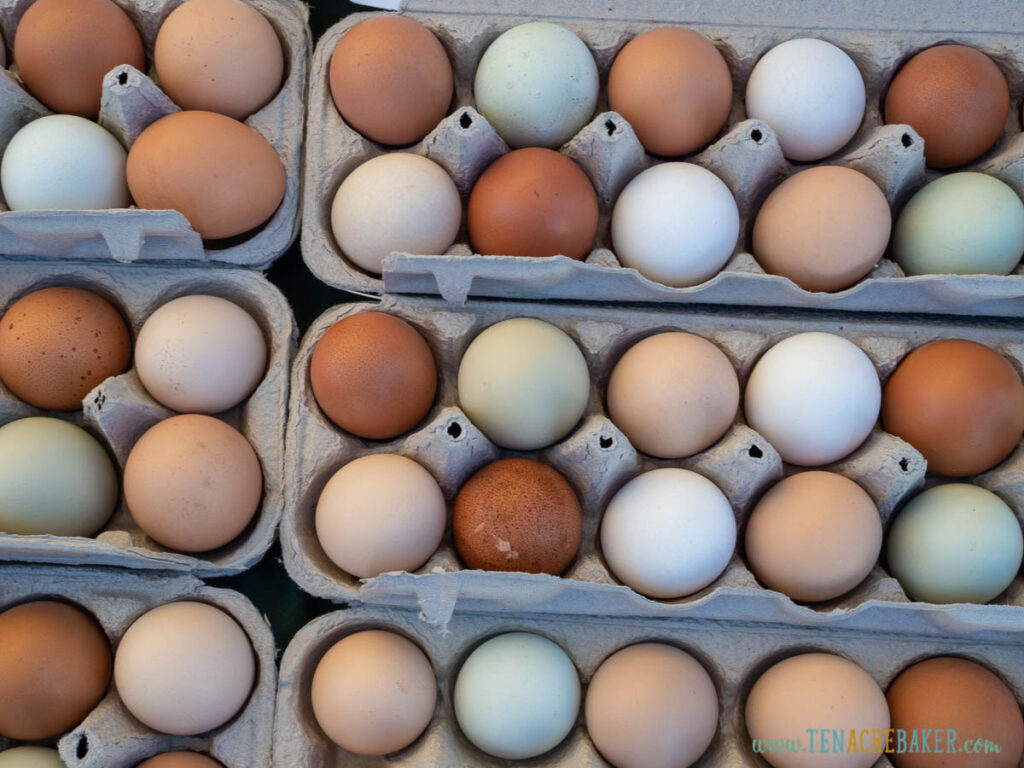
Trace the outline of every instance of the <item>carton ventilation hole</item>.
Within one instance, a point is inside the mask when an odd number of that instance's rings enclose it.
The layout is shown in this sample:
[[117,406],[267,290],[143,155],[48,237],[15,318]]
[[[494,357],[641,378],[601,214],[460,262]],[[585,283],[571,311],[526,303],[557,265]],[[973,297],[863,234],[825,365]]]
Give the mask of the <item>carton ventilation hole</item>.
[[908,148],[913,145],[913,140],[909,133],[903,133],[901,140],[903,147]]
[[763,457],[763,452],[758,445],[751,445],[748,449],[748,454],[751,458],[755,459],[759,459]]
[[900,469],[905,472],[909,470],[909,460],[905,457],[900,459],[899,464]]
[[599,439],[599,443],[600,447],[604,449],[608,449],[612,447],[614,443],[613,437],[605,435],[601,435]]
[[463,432],[461,425],[457,422],[451,422],[447,427],[447,434],[453,439],[458,439],[462,436]]
[[617,130],[617,126],[613,121],[609,119],[605,123],[604,125],[607,131],[607,134],[610,136],[614,135]]
[[472,124],[472,119],[468,113],[464,112],[461,116],[459,121],[460,125],[463,129],[468,129]]
[[123,71],[118,74],[117,79],[119,84],[123,86],[127,85],[128,81],[128,73],[125,71]]
[[89,749],[88,738],[86,734],[82,734],[77,741],[76,750],[76,757],[81,760],[87,756]]
[[751,131],[750,136],[751,140],[758,144],[762,142],[764,137],[760,130],[755,128]]

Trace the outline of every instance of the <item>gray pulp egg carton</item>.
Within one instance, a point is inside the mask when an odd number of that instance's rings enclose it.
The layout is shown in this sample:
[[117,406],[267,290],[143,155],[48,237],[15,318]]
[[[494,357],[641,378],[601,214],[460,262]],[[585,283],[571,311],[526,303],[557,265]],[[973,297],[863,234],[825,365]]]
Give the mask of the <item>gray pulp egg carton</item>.
[[[130,568],[191,571],[204,577],[237,573],[254,565],[272,544],[283,507],[284,425],[287,410],[290,363],[296,340],[294,321],[286,299],[262,275],[242,269],[143,265],[59,264],[44,262],[0,262],[0,306],[4,309],[23,295],[48,286],[75,286],[105,296],[123,315],[134,341],[148,315],[171,299],[192,294],[212,294],[232,301],[248,311],[260,325],[267,343],[267,370],[257,388],[245,402],[217,416],[238,429],[250,441],[261,463],[264,487],[261,506],[250,525],[233,542],[209,552],[189,554],[167,550],[140,531],[121,497],[113,515],[95,537],[0,534],[0,561],[12,561],[125,566]],[[71,421],[91,432],[111,453],[120,474],[131,448],[147,429],[176,412],[159,404],[147,394],[133,366],[125,373],[102,382],[86,396],[81,412],[53,412],[36,408],[18,399],[0,382],[0,424],[31,416],[53,416]]]
[[[839,293],[807,292],[785,277],[766,274],[749,252],[752,221],[768,193],[785,177],[808,166],[787,163],[772,130],[762,121],[745,119],[744,96],[747,79],[758,58],[776,44],[795,37],[821,37],[843,48],[858,65],[867,85],[867,108],[861,127],[845,148],[816,164],[843,164],[867,174],[884,192],[896,215],[915,190],[939,174],[925,171],[922,139],[906,125],[884,126],[880,108],[886,87],[900,64],[914,52],[942,41],[954,40],[980,48],[997,62],[1009,81],[1012,104],[1004,134],[992,150],[968,168],[996,175],[1024,196],[1024,143],[1020,113],[1024,87],[1024,25],[1013,0],[965,2],[913,0],[894,8],[891,4],[853,5],[836,2],[808,4],[790,0],[761,7],[746,0],[672,2],[668,0],[610,0],[606,3],[562,2],[541,13],[527,0],[503,3],[500,12],[478,0],[372,0],[364,4],[395,8],[425,24],[438,36],[453,61],[457,93],[450,113],[422,142],[399,150],[423,155],[439,163],[453,176],[464,200],[480,173],[508,148],[474,106],[472,87],[477,64],[489,44],[505,29],[537,18],[562,24],[580,36],[593,53],[603,82],[595,118],[560,150],[582,165],[597,188],[601,217],[594,249],[582,263],[563,257],[529,258],[473,255],[464,226],[455,244],[443,255],[394,254],[385,261],[383,279],[360,270],[342,255],[330,228],[330,204],[343,179],[361,163],[390,149],[363,138],[343,121],[331,99],[327,74],[333,49],[346,30],[370,14],[347,16],[319,40],[312,60],[304,189],[302,249],[307,265],[324,283],[358,293],[438,294],[458,304],[470,297],[752,305],[844,310],[1016,315],[1024,313],[1024,264],[1011,276],[906,276],[887,254],[864,280]],[[741,235],[734,254],[720,274],[697,286],[671,289],[618,264],[609,235],[610,211],[622,188],[635,175],[661,159],[646,154],[628,123],[609,109],[603,85],[616,52],[637,33],[666,23],[691,27],[713,40],[729,64],[734,79],[734,101],[728,123],[712,145],[687,159],[714,171],[732,189],[740,209]]]
[[[603,660],[617,650],[639,642],[658,641],[681,647],[701,662],[713,680],[719,696],[719,726],[711,746],[697,764],[709,768],[735,768],[768,765],[753,750],[743,717],[747,694],[760,675],[771,665],[794,654],[817,651],[838,654],[864,668],[884,690],[906,666],[935,655],[967,656],[998,673],[1020,701],[1024,698],[1024,648],[1021,628],[996,640],[979,640],[965,645],[962,641],[940,638],[912,638],[898,635],[854,633],[818,628],[770,627],[747,622],[669,621],[648,618],[519,616],[461,613],[442,632],[410,612],[379,607],[358,607],[323,615],[307,625],[292,639],[281,660],[276,715],[273,765],[277,768],[367,768],[387,765],[444,768],[510,765],[507,761],[490,757],[470,743],[459,729],[453,709],[452,692],[459,668],[477,644],[490,637],[513,630],[538,633],[563,647],[575,664],[585,686]],[[368,629],[385,629],[408,637],[428,655],[437,678],[439,694],[433,718],[425,733],[407,748],[386,757],[362,757],[332,744],[314,719],[310,702],[311,679],[319,660],[330,647],[346,635]],[[608,768],[587,734],[582,714],[564,742],[542,756],[515,764]],[[884,754],[874,768],[892,768]]]
[[[781,312],[752,315],[696,307],[676,309],[589,307],[583,305],[476,301],[454,308],[437,298],[388,296],[378,305],[363,303],[336,306],[317,318],[301,342],[293,367],[287,441],[286,500],[280,535],[286,569],[304,591],[330,600],[416,608],[430,622],[444,627],[459,610],[715,619],[755,616],[761,621],[875,630],[898,626],[903,633],[965,635],[984,629],[1020,628],[1024,616],[1024,578],[1020,577],[991,604],[942,606],[911,602],[895,579],[877,564],[864,583],[840,598],[820,604],[802,604],[759,585],[738,551],[715,583],[691,596],[674,600],[649,600],[620,583],[605,564],[598,541],[599,521],[610,498],[627,480],[653,467],[682,466],[707,476],[721,488],[733,505],[740,528],[763,492],[795,468],[784,464],[767,440],[744,423],[742,412],[724,438],[703,453],[683,460],[658,460],[636,451],[604,412],[604,391],[614,364],[633,343],[656,332],[678,328],[712,340],[734,364],[742,387],[758,357],[774,343],[797,332],[816,330],[838,334],[858,344],[876,365],[883,383],[907,351],[929,341],[957,336],[985,343],[1007,356],[1019,371],[1024,367],[1024,338],[1008,322],[896,321],[878,316],[799,315]],[[319,494],[334,472],[356,457],[375,453],[399,453],[418,461],[436,477],[450,507],[462,484],[478,469],[499,457],[530,455],[556,467],[575,488],[583,506],[583,537],[580,551],[563,576],[466,570],[459,560],[448,531],[438,551],[415,573],[395,572],[359,581],[331,563],[316,538],[314,519]],[[587,412],[569,437],[544,450],[526,454],[503,450],[487,439],[458,407],[457,372],[464,351],[475,336],[497,321],[522,316],[539,318],[564,330],[580,346],[593,379]],[[307,367],[316,342],[340,317],[377,309],[408,320],[427,340],[436,359],[440,378],[437,399],[425,420],[407,435],[385,442],[365,441],[343,432],[323,415],[311,391]],[[862,447],[829,468],[858,482],[876,502],[885,525],[902,502],[933,481],[922,456],[906,442],[876,427]],[[1024,449],[1022,445],[1004,463],[973,480],[1000,495],[1020,518],[1024,509]]]
[[[276,212],[262,227],[247,236],[205,244],[181,213],[171,210],[120,209],[91,211],[9,211],[0,196],[0,253],[9,256],[58,257],[64,259],[111,259],[121,262],[149,261],[216,262],[265,269],[291,245],[297,235],[307,70],[311,36],[307,23],[309,7],[299,0],[246,0],[272,23],[283,48],[286,78],[274,99],[243,122],[270,142],[281,158],[286,172],[286,195]],[[128,149],[141,132],[155,120],[180,110],[160,89],[153,72],[143,73],[126,64],[110,71],[104,80],[100,122]],[[21,126],[52,112],[23,89],[9,54],[10,69],[0,68],[0,154]],[[142,36],[150,68],[156,34],[165,17],[185,0],[116,0],[132,20]],[[33,0],[0,0],[0,30],[11,51],[18,20]]]
[[[32,600],[55,600],[71,603],[91,614],[102,626],[114,650],[126,630],[140,615],[162,604],[183,600],[202,602],[218,607],[233,617],[249,637],[256,659],[256,684],[244,708],[226,724],[206,734],[188,737],[167,735],[148,728],[130,714],[120,700],[113,682],[102,700],[77,727],[60,737],[57,746],[67,768],[131,768],[151,755],[174,750],[191,750],[207,752],[226,766],[267,766],[270,760],[276,675],[274,639],[267,621],[244,595],[230,590],[209,587],[189,574],[154,574],[105,569],[14,565],[6,564],[0,582],[0,611]],[[0,735],[0,750],[15,745]]]

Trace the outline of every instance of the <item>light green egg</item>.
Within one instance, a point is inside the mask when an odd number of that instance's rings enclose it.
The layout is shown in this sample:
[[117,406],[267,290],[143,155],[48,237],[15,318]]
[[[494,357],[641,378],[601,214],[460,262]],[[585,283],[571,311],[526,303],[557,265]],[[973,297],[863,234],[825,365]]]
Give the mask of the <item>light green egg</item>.
[[0,768],[64,768],[64,764],[60,758],[56,749],[36,746],[19,746],[0,752]]
[[995,177],[975,172],[960,172],[941,177],[925,186],[910,199],[897,220],[893,238],[894,258],[907,275],[940,274],[979,274],[1006,275],[1013,271],[1024,253],[1024,204],[1012,188]]
[[64,536],[91,536],[110,518],[118,499],[118,477],[112,461],[100,443],[82,428],[63,420],[46,417],[32,417],[13,421],[0,428],[0,531],[15,534],[50,534]]
[[954,483],[936,486],[916,496],[899,512],[890,529],[887,544],[887,558],[890,570],[913,600],[935,603],[988,603],[1010,586],[1019,571],[1024,553],[1024,537],[1020,524],[1009,506],[991,491],[970,484]]

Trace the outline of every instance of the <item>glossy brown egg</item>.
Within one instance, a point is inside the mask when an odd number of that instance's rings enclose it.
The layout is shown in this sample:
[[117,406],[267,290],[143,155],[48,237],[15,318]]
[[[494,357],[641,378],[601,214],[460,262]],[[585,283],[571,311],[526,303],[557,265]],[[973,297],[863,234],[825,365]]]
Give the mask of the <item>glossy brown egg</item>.
[[77,607],[60,602],[43,600],[21,604],[0,613],[0,715],[0,736],[18,740],[41,740],[58,735],[76,726],[98,703],[107,691],[112,669],[111,651],[106,635],[95,619]]
[[131,351],[129,331],[119,312],[109,301],[92,292],[74,287],[50,287],[27,294],[10,306],[0,321],[0,379],[16,396],[34,406],[54,410],[74,410],[82,407],[82,400],[93,388],[109,377],[124,373],[128,368]]
[[336,106],[347,123],[371,140],[394,146],[410,144],[422,138],[437,125],[447,112],[453,96],[452,68],[444,48],[432,32],[418,22],[405,16],[381,15],[361,21],[346,32],[337,45],[331,59],[329,74],[331,93]]
[[663,156],[676,156],[692,153],[712,141],[727,120],[732,104],[732,79],[728,66],[716,47],[706,38],[695,31],[679,27],[661,27],[641,33],[627,43],[615,58],[608,76],[608,95],[610,108],[619,113],[629,122],[646,151]]
[[169,115],[154,122],[138,137],[128,153],[126,171],[130,193],[140,208],[179,210],[203,239],[219,239],[241,235],[263,224],[274,214],[284,197],[286,181],[284,167],[278,154],[266,139],[247,125],[224,115],[202,111],[187,111]]
[[427,414],[434,400],[437,386],[437,372],[432,352],[420,333],[404,320],[382,312],[360,312],[341,319],[328,329],[317,343],[310,360],[310,383],[316,401],[327,417],[342,429],[362,438],[380,440],[393,438],[415,427]]
[[882,420],[884,429],[908,442],[924,455],[931,473],[953,477],[965,477],[990,469],[1008,456],[1018,444],[1024,432],[1024,385],[1012,364],[1002,355],[986,346],[972,341],[955,339],[930,342],[907,355],[890,377],[883,391]]
[[1003,131],[1009,111],[1009,92],[1006,80],[999,68],[988,56],[971,47],[950,44],[931,47],[917,54],[902,66],[890,84],[884,103],[885,123],[908,123],[925,141],[926,164],[934,168],[953,168],[975,160],[993,146]]
[[102,80],[109,71],[122,64],[128,64],[141,71],[145,71],[145,59],[142,40],[132,21],[120,7],[110,0],[34,0],[24,13],[15,32],[13,51],[19,74],[27,88],[34,96],[56,112],[94,118],[99,112],[102,93]]
[[471,191],[467,212],[469,237],[476,252],[482,254],[544,257],[561,254],[578,260],[585,257],[593,245],[598,223],[598,206],[595,190],[585,172],[570,158],[553,150],[541,148],[525,148],[510,152],[492,163],[479,178]]
[[222,764],[208,756],[201,753],[180,751],[164,753],[150,758],[138,764],[137,768],[222,768]]
[[[917,663],[904,670],[890,685],[887,695],[894,729],[903,729],[909,736],[916,730],[919,736],[926,729],[932,729],[931,753],[920,748],[889,755],[896,768],[1012,768],[1020,763],[1024,747],[1024,722],[1019,704],[1010,690],[994,673],[977,663],[958,657],[934,657]],[[999,752],[977,753],[965,751],[966,742],[979,739],[999,745]],[[948,729],[956,733],[956,742],[947,742]],[[942,750],[938,751],[937,734],[942,736]],[[949,754],[952,744],[957,748],[957,755]]]
[[452,524],[455,544],[460,556],[469,568],[493,571],[516,571],[560,575],[576,556],[582,536],[582,513],[579,501],[572,487],[559,472],[547,465],[536,461],[516,458],[496,461],[480,469],[464,484],[455,501]]

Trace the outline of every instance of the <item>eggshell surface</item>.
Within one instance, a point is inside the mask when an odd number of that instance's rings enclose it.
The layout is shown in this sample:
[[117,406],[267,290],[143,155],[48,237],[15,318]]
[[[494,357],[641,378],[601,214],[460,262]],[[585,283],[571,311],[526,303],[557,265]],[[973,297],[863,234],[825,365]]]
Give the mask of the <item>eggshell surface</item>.
[[192,752],[168,752],[150,758],[139,764],[137,768],[223,768],[222,764],[203,754]]
[[480,645],[470,654],[458,672],[453,697],[455,715],[463,734],[478,748],[489,755],[510,760],[526,759],[540,755],[558,745],[572,729],[580,707],[581,689],[577,671],[565,651],[549,639],[532,633],[512,632],[491,638]]
[[181,601],[162,605],[143,614],[125,632],[115,653],[114,678],[118,695],[129,712],[145,725],[157,731],[174,735],[194,735],[207,732],[224,724],[242,709],[255,682],[256,670],[255,658],[248,636],[231,616],[218,608],[201,602]]
[[315,519],[316,534],[321,546],[332,562],[344,571],[359,578],[369,578],[391,571],[414,571],[424,564],[436,550],[444,533],[447,517],[445,499],[437,482],[427,470],[411,459],[393,454],[374,454],[355,459],[336,471],[322,491],[317,504]]
[[668,644],[651,642],[634,645],[615,652],[601,663],[588,686],[585,704],[585,720],[588,734],[604,758],[617,768],[685,768],[695,763],[711,744],[718,726],[719,703],[714,683],[702,665],[688,653]]
[[381,756],[403,749],[417,739],[431,721],[437,698],[437,683],[429,660],[415,644],[395,632],[368,630],[347,635],[329,648],[319,662],[313,675],[311,689],[312,709],[317,722],[331,740],[344,749],[359,755]]
[[57,750],[46,747],[28,746],[19,746],[0,752],[0,768],[65,768],[65,764],[60,758]]

